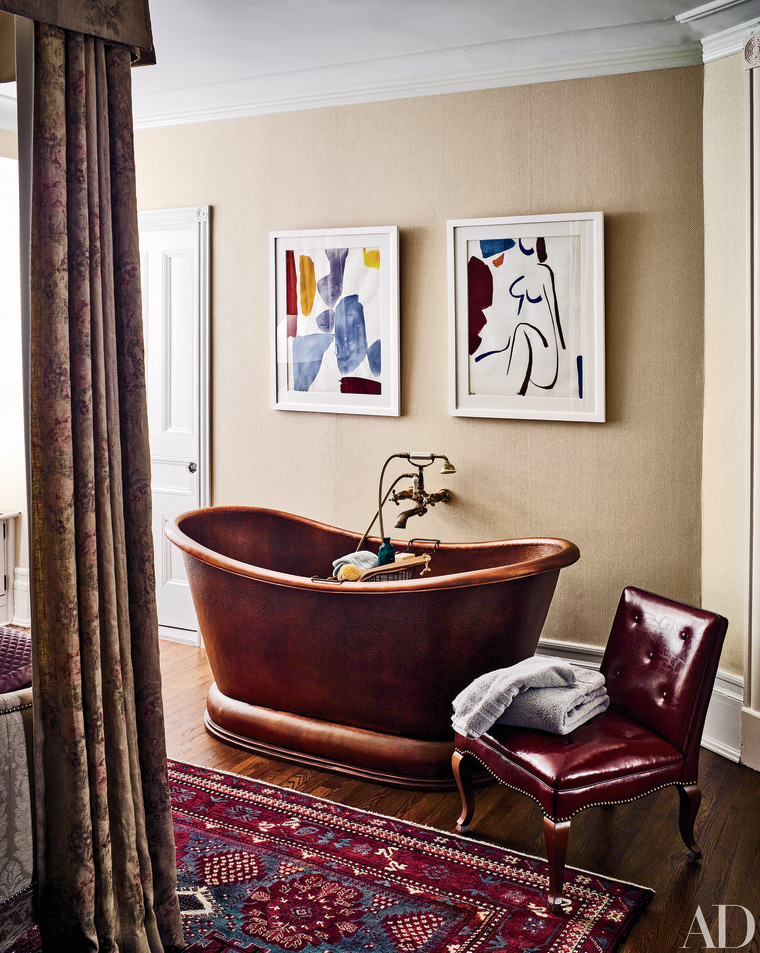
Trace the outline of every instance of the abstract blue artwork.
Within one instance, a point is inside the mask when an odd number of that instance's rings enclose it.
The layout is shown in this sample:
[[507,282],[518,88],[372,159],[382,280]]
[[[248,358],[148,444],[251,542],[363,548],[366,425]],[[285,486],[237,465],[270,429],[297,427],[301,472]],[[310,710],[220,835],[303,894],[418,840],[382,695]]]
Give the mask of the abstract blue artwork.
[[274,406],[279,409],[317,410],[327,412],[398,413],[398,238],[396,226],[372,230],[331,230],[320,232],[272,233],[272,298],[275,324],[274,347]]

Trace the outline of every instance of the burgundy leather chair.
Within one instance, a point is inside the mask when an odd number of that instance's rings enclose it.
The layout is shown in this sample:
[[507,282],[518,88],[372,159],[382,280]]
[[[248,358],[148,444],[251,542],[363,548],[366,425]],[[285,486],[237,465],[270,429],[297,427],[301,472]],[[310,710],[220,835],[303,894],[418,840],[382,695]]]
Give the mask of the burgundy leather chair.
[[452,765],[462,798],[462,813],[456,825],[459,832],[467,832],[474,813],[472,758],[481,763],[503,784],[536,800],[544,811],[544,830],[549,871],[549,907],[560,910],[571,818],[586,807],[628,802],[670,785],[677,785],[680,797],[679,829],[693,861],[702,857],[694,838],[694,823],[701,799],[698,783],[698,762],[702,731],[727,627],[724,617],[630,587],[622,594],[601,666],[610,699],[609,708],[565,736],[497,724],[475,740],[456,733]]

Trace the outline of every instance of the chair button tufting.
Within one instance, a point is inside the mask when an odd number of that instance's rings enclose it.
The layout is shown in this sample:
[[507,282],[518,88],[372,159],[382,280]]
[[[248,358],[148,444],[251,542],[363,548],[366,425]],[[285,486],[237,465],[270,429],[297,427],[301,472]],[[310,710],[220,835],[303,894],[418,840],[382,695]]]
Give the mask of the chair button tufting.
[[663,699],[667,697],[668,693],[667,690],[665,691],[663,691],[662,695]]
[[653,659],[654,655],[654,654],[651,650],[648,654],[648,658],[651,660]]

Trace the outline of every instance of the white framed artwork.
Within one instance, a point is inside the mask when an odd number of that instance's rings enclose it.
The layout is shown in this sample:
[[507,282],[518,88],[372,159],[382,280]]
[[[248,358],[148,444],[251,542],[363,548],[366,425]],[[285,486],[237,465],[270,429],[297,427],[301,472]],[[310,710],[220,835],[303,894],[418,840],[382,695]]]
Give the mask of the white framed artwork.
[[398,226],[382,227],[271,232],[270,242],[272,330],[272,405],[275,409],[335,413],[399,415],[399,319]]
[[605,416],[603,217],[601,212],[448,221],[450,384],[450,414],[458,416],[604,422]]

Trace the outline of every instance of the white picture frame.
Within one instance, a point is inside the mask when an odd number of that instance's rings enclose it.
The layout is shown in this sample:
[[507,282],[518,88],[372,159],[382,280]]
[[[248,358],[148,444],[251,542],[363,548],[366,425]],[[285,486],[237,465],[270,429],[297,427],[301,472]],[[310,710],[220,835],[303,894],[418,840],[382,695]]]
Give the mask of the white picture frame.
[[272,407],[279,410],[399,416],[400,408],[398,226],[270,232],[272,339]]
[[450,386],[450,413],[455,416],[600,422],[605,421],[605,369],[603,213],[591,212],[448,221],[448,246]]

